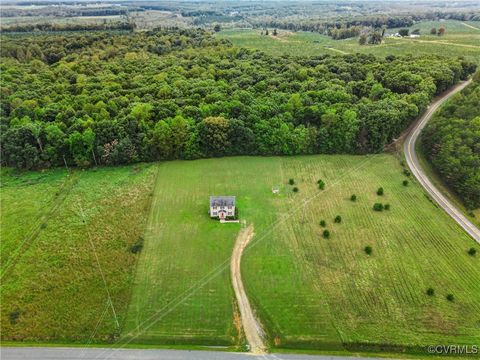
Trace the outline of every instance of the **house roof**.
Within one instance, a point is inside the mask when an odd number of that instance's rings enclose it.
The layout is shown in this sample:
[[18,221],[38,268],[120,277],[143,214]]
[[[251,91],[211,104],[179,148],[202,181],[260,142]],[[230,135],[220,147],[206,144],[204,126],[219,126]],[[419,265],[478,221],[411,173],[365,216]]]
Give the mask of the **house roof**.
[[235,206],[235,196],[210,196],[210,206]]

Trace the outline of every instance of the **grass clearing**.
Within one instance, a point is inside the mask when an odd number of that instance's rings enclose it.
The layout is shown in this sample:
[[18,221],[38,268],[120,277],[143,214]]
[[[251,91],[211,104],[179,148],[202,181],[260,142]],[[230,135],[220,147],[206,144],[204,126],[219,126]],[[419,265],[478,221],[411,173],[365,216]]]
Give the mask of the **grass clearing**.
[[[107,168],[77,173],[78,178],[61,205],[22,256],[2,286],[2,336],[4,340],[68,342],[113,342],[114,346],[170,344],[174,346],[201,345],[219,345],[238,349],[244,342],[230,279],[229,260],[240,224],[221,224],[208,217],[208,198],[212,195],[236,195],[240,218],[254,225],[256,235],[244,253],[242,263],[243,281],[250,299],[265,329],[270,347],[280,349],[367,352],[383,349],[390,352],[421,351],[421,346],[440,343],[477,345],[480,340],[480,268],[478,256],[469,256],[465,251],[471,247],[479,248],[444,212],[431,202],[417,183],[411,178],[408,187],[401,184],[405,178],[397,157],[386,154],[372,156],[324,155],[289,157],[240,157],[168,162],[148,166]],[[11,214],[17,189],[33,196],[21,206],[35,216],[65,181],[66,173],[56,170],[44,173],[28,173],[17,178],[7,175],[2,188],[2,220],[2,236],[9,235],[4,245],[11,248],[19,233],[5,228],[23,213]],[[93,238],[121,328],[116,326],[89,242],[87,229]],[[144,233],[144,249],[134,256],[127,250]],[[375,213],[372,208],[375,201],[391,205],[390,209]],[[20,310],[18,323],[9,323],[10,312]],[[21,186],[34,176],[40,176],[30,189]],[[78,201],[83,205],[87,225],[82,224]],[[455,294],[453,303],[444,299],[447,293]],[[430,286],[436,290],[433,297],[425,293]],[[318,179],[325,181],[325,190],[319,190]],[[328,240],[321,235],[324,229],[331,231]],[[366,245],[372,248],[371,256],[364,252]],[[280,194],[272,194],[272,187],[279,187]],[[384,187],[384,195],[376,195],[379,187]],[[321,219],[326,219],[326,228],[319,225]],[[92,332],[100,318],[97,333]],[[333,222],[338,214],[342,222]],[[291,177],[295,185],[287,184]]]
[[[243,157],[169,162],[160,166],[145,248],[140,261],[127,323],[126,338],[136,342],[215,343],[237,345],[243,341],[235,326],[235,303],[230,284],[228,263],[238,226],[234,224],[223,225],[209,219],[207,213],[209,195],[236,195],[241,219],[254,224],[256,235],[244,254],[242,271],[247,292],[264,326],[271,347],[363,351],[376,351],[382,346],[392,351],[418,351],[420,346],[439,342],[465,344],[478,344],[480,320],[474,316],[480,311],[480,268],[477,258],[469,257],[465,250],[476,245],[454,222],[426,197],[419,185],[412,181],[406,188],[402,183],[405,177],[396,157],[384,154],[372,156],[308,156],[278,158]],[[379,213],[372,210],[374,202],[388,203],[392,208]],[[328,240],[322,237],[321,219],[326,219],[331,234]],[[435,287],[437,296],[429,297],[424,292],[430,286]],[[455,303],[445,301],[445,294],[455,293]],[[288,178],[293,178],[300,192],[294,193]],[[318,190],[318,178],[325,180],[325,190]],[[272,195],[272,186],[280,186],[280,195]],[[374,252],[369,256],[364,253],[365,246],[371,246]],[[375,193],[381,185],[386,193],[382,197]],[[342,223],[334,223],[335,215],[341,215]],[[355,203],[349,199],[352,193],[358,195]]]
[[[113,308],[119,324],[123,325],[123,320],[130,297],[130,289],[137,257],[129,251],[130,245],[143,235],[146,217],[151,199],[149,195],[153,180],[155,167],[150,165],[139,165],[127,167],[108,168],[86,171],[75,171],[69,177],[64,170],[53,170],[40,173],[28,172],[17,176],[13,174],[3,174],[1,193],[2,200],[1,223],[2,251],[1,317],[2,327],[2,340],[81,342],[110,341],[116,338],[121,330],[114,319]],[[106,291],[101,272],[103,272],[109,295]],[[33,230],[34,236],[29,237]]]
[[2,203],[1,230],[2,240],[0,244],[0,250],[2,255],[0,260],[1,268],[1,273],[6,270],[8,263],[12,264],[20,251],[18,241],[9,241],[12,239],[24,239],[34,232],[36,228],[41,227],[44,210],[52,207],[54,202],[60,193],[67,184],[66,172],[61,170],[52,171],[47,174],[34,172],[18,175],[14,174],[10,169],[2,169],[2,181],[1,185],[2,193]]
[[[316,181],[319,176],[326,182],[326,190],[288,220],[277,225],[245,258],[245,283],[261,313],[262,320],[269,324],[270,337],[279,346],[298,348],[336,348],[335,338],[351,351],[380,349],[380,344],[392,350],[425,345],[436,342],[479,343],[479,319],[468,315],[479,313],[480,286],[477,281],[480,275],[478,259],[467,258],[466,249],[475,244],[442,211],[429,201],[416,183],[404,188],[401,168],[394,157],[387,155],[373,156],[362,165],[362,158],[350,156],[284,158],[282,168],[287,177],[293,174],[301,191],[278,208],[277,212],[286,214],[299,203],[318,194]],[[378,213],[371,210],[374,202],[390,203],[392,209]],[[463,301],[453,304],[443,299],[448,291],[458,293]],[[322,238],[319,219],[327,219],[327,226],[331,234],[329,239]],[[429,285],[436,287],[438,295],[434,299],[426,298],[425,291]],[[369,257],[363,252],[364,246],[371,246],[374,252]],[[380,185],[386,190],[384,196],[377,196],[376,191]],[[342,223],[334,224],[334,216],[341,213]],[[350,202],[351,193],[357,194],[357,202]],[[336,185],[336,178],[344,178]]]

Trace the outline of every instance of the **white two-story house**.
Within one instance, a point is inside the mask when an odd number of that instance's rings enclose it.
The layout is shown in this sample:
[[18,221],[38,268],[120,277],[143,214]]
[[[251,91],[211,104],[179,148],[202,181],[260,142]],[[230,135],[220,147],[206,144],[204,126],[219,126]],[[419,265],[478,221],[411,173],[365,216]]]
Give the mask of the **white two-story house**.
[[224,219],[231,216],[233,217],[235,214],[235,196],[210,196],[210,217],[217,217],[221,219]]

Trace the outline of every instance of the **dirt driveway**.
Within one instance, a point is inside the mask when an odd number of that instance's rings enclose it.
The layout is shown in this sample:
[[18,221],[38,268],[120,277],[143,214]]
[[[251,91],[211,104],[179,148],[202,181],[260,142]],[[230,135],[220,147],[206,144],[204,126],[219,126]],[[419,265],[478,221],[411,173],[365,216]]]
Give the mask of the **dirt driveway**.
[[231,260],[231,273],[232,283],[240,311],[242,324],[248,344],[249,344],[251,353],[263,354],[267,351],[262,339],[263,332],[261,327],[254,314],[244,288],[242,280],[240,267],[242,254],[247,245],[254,235],[254,229],[252,224],[246,228],[242,228],[237,237]]

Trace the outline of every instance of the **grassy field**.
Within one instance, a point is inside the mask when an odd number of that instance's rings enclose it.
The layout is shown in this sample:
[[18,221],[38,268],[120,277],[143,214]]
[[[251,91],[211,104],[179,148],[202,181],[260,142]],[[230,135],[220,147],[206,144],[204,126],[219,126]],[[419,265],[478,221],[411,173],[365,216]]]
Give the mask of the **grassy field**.
[[[160,165],[154,194],[154,198],[146,232],[146,245],[139,264],[126,329],[126,337],[137,343],[194,343],[224,345],[240,344],[239,324],[235,309],[233,289],[231,289],[228,262],[239,226],[235,224],[228,226],[222,226],[216,221],[210,220],[208,214],[208,199],[210,194],[229,192],[229,184],[220,176],[222,163],[196,161],[194,162],[171,162]],[[212,172],[206,180],[205,170]]]
[[69,175],[63,170],[16,174],[5,170],[2,174],[1,199],[1,304],[2,340],[87,342],[113,340],[119,335],[129,301],[137,255],[130,252],[130,246],[142,237],[150,202],[155,167],[150,165],[139,165],[134,167],[105,168],[87,171],[76,171]]
[[[232,291],[230,287],[228,262],[238,224],[223,225],[209,219],[207,213],[209,194],[236,195],[241,219],[254,224],[256,236],[243,261],[243,274],[248,293],[265,327],[271,347],[372,350],[383,344],[391,350],[438,343],[476,344],[480,339],[480,318],[474,315],[480,312],[480,268],[477,257],[467,256],[466,250],[475,244],[438,208],[426,197],[419,186],[411,181],[408,187],[401,185],[404,178],[398,159],[388,154],[367,157],[345,156],[314,156],[283,158],[250,158],[246,157],[170,162],[160,166],[146,238],[146,246],[140,260],[123,341],[160,343],[165,342],[233,345],[242,343]],[[378,213],[371,210],[374,202],[390,203],[391,210]],[[322,237],[321,219],[325,219],[332,236],[327,240]],[[294,178],[300,190],[296,195],[286,183],[289,178]],[[316,182],[321,177],[327,184],[325,191],[318,190]],[[429,297],[424,293],[429,286],[435,287],[435,296]],[[276,196],[271,193],[271,186],[280,186],[281,194]],[[362,250],[368,245],[373,247],[373,255],[367,256]],[[375,195],[379,185],[385,188],[385,196]],[[338,214],[342,216],[342,224],[333,224],[333,218]],[[454,303],[444,299],[449,292],[455,295]],[[359,197],[355,203],[348,200],[353,192]]]
[[[74,173],[68,177],[60,170],[19,175],[4,174],[2,186],[2,339],[87,342],[112,341],[114,346],[131,346],[135,344],[181,344],[238,346],[244,344],[235,298],[230,284],[229,259],[240,224],[221,224],[208,217],[208,195],[236,195],[241,220],[254,225],[256,235],[244,254],[242,272],[249,297],[264,327],[270,347],[282,348],[321,349],[325,351],[375,351],[381,347],[392,352],[433,344],[478,344],[480,340],[480,258],[466,255],[467,248],[478,246],[440,209],[433,204],[413,180],[405,187],[401,182],[406,178],[396,156],[384,155],[364,156],[241,157],[169,162],[146,166],[110,168]],[[129,252],[130,245],[143,236],[146,241],[139,255]],[[371,209],[375,202],[390,203],[390,211],[376,212]],[[327,240],[319,223],[323,218],[331,235]],[[292,177],[300,191],[296,194],[287,181]],[[18,252],[19,239],[28,239],[32,232],[33,236]],[[317,179],[325,180],[325,190],[318,190]],[[434,287],[435,295],[430,297],[424,293],[428,287]],[[280,194],[272,195],[271,186],[280,186]],[[375,193],[380,185],[386,191],[382,197]],[[363,251],[368,244],[374,252],[369,256]],[[341,215],[342,223],[333,223],[335,215]],[[448,292],[454,295],[453,303],[445,299]],[[349,201],[352,194],[357,194],[357,202]],[[106,277],[103,283],[98,264]],[[113,300],[114,314],[108,296]],[[95,253],[89,240],[95,244]]]
[[[235,45],[250,48],[259,49],[273,55],[281,55],[285,54],[311,56],[323,54],[368,53],[383,57],[391,54],[396,55],[403,55],[408,54],[419,55],[432,54],[452,56],[458,56],[462,55],[466,58],[480,64],[480,24],[476,22],[463,22],[452,20],[445,21],[429,21],[421,22],[411,27],[411,29],[421,29],[421,38],[388,38],[380,45],[359,46],[357,38],[341,40],[333,40],[327,36],[315,33],[305,32],[294,33],[284,30],[278,30],[279,34],[277,37],[260,35],[260,29],[226,29],[220,32],[217,36],[228,39]],[[438,28],[442,26],[446,28],[445,36],[440,37],[430,34],[430,28]],[[389,29],[387,33],[394,33],[399,29]]]
[[[278,208],[277,213],[286,216],[304,200],[312,199],[304,209],[299,210],[287,220],[276,223],[271,232],[258,232],[258,244],[245,258],[245,282],[260,311],[262,320],[267,323],[271,338],[280,346],[295,347],[335,347],[338,341],[351,350],[375,348],[375,344],[389,344],[391,349],[440,342],[479,343],[479,319],[468,315],[478,313],[480,292],[478,260],[466,256],[467,248],[474,245],[445,214],[429,201],[417,185],[403,186],[401,171],[396,159],[386,154],[369,159],[350,157],[332,157],[284,159],[281,165],[285,177],[296,177],[301,192],[291,196]],[[380,213],[372,211],[372,204],[378,201],[391,204],[391,210]],[[328,240],[321,237],[320,219],[325,219],[332,234]],[[314,183],[321,177],[327,184],[326,190],[320,194]],[[425,295],[425,288],[433,286],[438,294],[432,299]],[[450,303],[444,299],[448,292],[454,293],[459,302]],[[362,251],[367,244],[373,248],[373,255],[368,256]],[[385,195],[380,197],[375,192],[378,186],[385,187]],[[333,218],[338,214],[342,216],[342,224],[333,224]],[[348,200],[353,192],[359,198],[354,204]]]

